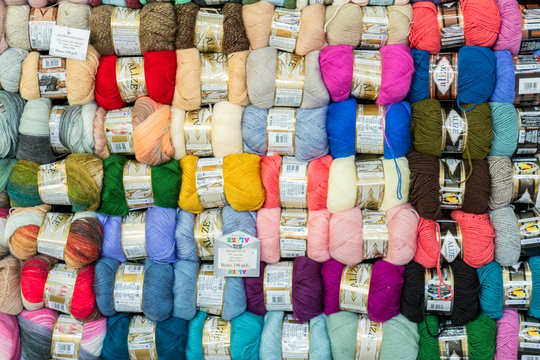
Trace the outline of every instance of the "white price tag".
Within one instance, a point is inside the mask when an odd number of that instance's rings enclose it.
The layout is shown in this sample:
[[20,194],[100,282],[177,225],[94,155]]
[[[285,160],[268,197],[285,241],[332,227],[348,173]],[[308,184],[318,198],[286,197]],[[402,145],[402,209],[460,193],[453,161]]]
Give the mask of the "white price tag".
[[85,60],[86,58],[89,41],[90,31],[86,30],[55,25],[52,30],[49,54],[51,55],[78,60]]

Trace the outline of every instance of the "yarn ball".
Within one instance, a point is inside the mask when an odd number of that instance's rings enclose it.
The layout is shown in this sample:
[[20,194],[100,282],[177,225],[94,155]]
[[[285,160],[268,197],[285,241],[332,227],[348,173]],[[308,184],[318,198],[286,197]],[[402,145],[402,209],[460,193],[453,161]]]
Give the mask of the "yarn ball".
[[492,102],[490,104],[493,130],[493,138],[491,144],[491,150],[489,155],[494,156],[500,156],[511,157],[514,153],[517,146],[519,131],[519,124],[518,115],[516,110],[512,103]]
[[138,0],[91,0],[91,6],[96,7],[103,4],[106,5],[111,5],[124,7],[136,9],[137,8],[141,8],[144,4]]
[[[64,161],[66,178],[67,192],[68,197],[74,212],[87,210],[90,211],[97,209],[100,203],[100,195],[102,186],[103,172],[103,168],[102,161],[96,156],[89,154],[70,154]],[[38,163],[23,160],[19,160],[14,167],[7,185],[7,189],[13,207],[28,207],[38,205],[42,203],[39,193],[38,181],[39,165]]]
[[[126,202],[123,181],[123,170],[128,158],[122,155],[112,155],[103,161],[104,176],[103,177],[103,188],[101,194],[102,200],[101,205],[98,211],[103,214],[111,216],[124,216],[128,213],[129,209]],[[172,160],[164,164],[152,167],[151,174],[151,182],[154,201],[156,206],[167,208],[175,208],[180,188],[182,172],[177,161]]]
[[501,360],[518,358],[519,338],[519,313],[515,310],[503,310],[503,315],[501,319],[497,320],[497,331],[495,360]]
[[23,112],[25,102],[18,94],[0,90],[0,103],[2,106],[3,110],[0,114],[0,158],[14,157],[17,151],[18,141],[18,130],[20,118]]
[[[199,266],[193,266],[191,261],[179,260],[174,265],[174,284],[173,288],[174,296],[174,316],[187,320],[191,320],[195,316],[197,309],[197,302],[196,300],[199,277]],[[225,286],[223,292],[223,304],[221,317],[225,320],[231,320],[244,313],[246,309],[246,295],[243,279],[238,277],[227,277],[225,280]]]
[[[173,303],[173,289],[174,275],[172,265],[159,263],[149,259],[146,259],[144,267],[144,276],[142,288],[142,292],[141,307],[144,314],[152,321],[163,321],[170,317],[172,313]],[[95,275],[94,287],[97,305],[101,313],[106,316],[114,316],[117,312],[115,308],[115,277],[120,264],[116,259],[101,257],[97,262],[95,266],[96,270]]]
[[[274,105],[274,99],[276,76],[277,58],[280,53],[274,47],[266,47],[251,52],[247,58],[246,71],[247,88],[250,102],[258,108],[268,109]],[[313,51],[304,56],[304,76],[302,98],[299,108],[316,108],[324,106],[329,103],[329,94],[325,85],[322,79],[319,67],[319,51]]]
[[0,260],[0,315],[6,314],[13,315],[18,315],[23,309],[21,294],[20,287],[21,289],[21,273],[22,263],[12,255],[9,255]]
[[[230,326],[230,353],[231,359],[238,360],[250,360],[259,358],[259,350],[264,321],[262,316],[258,316],[248,312],[246,312],[231,321]],[[189,322],[189,327],[186,351],[186,358],[191,359],[200,359],[204,358],[203,351],[203,332],[205,320],[208,315],[203,312],[197,312],[196,317]]]
[[[332,103],[328,109],[328,118],[327,122],[328,142],[330,153],[334,159],[355,155],[356,151],[357,111],[357,104],[354,99],[350,98],[346,100]],[[410,127],[411,109],[409,103],[402,101],[385,107],[384,124],[384,133],[386,140],[383,139],[384,153],[385,158],[389,159],[402,157],[406,155],[410,149],[411,143]]]
[[[321,264],[311,259],[302,256],[294,259],[292,274],[292,300],[293,314],[295,318],[302,322],[307,321],[322,313],[323,309],[323,280],[321,276]],[[263,289],[264,278],[266,264],[261,261],[260,268],[260,277],[254,277],[244,278],[244,285],[246,290],[247,304],[247,311],[251,312],[258,315],[264,315],[267,311],[265,307],[265,295]]]
[[6,13],[6,6],[5,1],[1,1],[0,4],[0,54],[5,51],[8,47],[7,40],[6,42],[5,35],[5,25],[4,25]]
[[520,231],[518,223],[512,207],[507,206],[489,212],[490,219],[495,232],[494,245],[494,259],[502,266],[510,266],[518,262],[521,252],[521,246]]
[[[281,360],[283,351],[282,346],[284,312],[280,311],[270,311],[264,317],[264,325],[261,336],[259,355],[260,359]],[[330,342],[327,334],[326,321],[326,317],[323,313],[309,320],[308,347],[308,355],[310,359],[331,359],[332,357]]]
[[509,205],[513,197],[513,178],[514,172],[511,159],[506,156],[489,156],[487,160],[489,164],[489,171],[491,178],[491,192],[489,200],[489,208],[495,210],[506,206]]
[[[17,160],[13,158],[0,158],[0,208],[10,208],[10,201],[9,197],[7,193],[7,184],[13,168],[16,164]],[[5,245],[3,250],[1,244],[0,247],[0,254],[5,251]],[[3,241],[2,236],[0,231],[0,243]],[[4,213],[5,217],[7,217],[7,213]]]
[[[176,359],[181,360],[185,359],[186,343],[188,336],[188,328],[186,320],[171,317],[163,321],[160,321],[155,324],[155,335],[154,339],[155,343],[156,356],[161,359]],[[128,348],[128,337],[131,314],[123,313],[119,313],[115,315],[107,318],[107,329],[105,338],[103,344],[101,359],[106,360],[130,360]]]
[[[295,159],[302,161],[310,161],[322,156],[328,154],[327,121],[327,117],[328,107],[324,107],[312,109],[297,109],[294,113],[294,137],[292,141]],[[265,155],[268,150],[269,130],[267,130],[268,117],[271,110],[261,109],[251,105],[245,108],[242,117],[242,131],[244,150],[245,152],[260,155]]]
[[0,313],[0,345],[0,355],[3,359],[10,360],[19,360],[21,353],[20,334],[17,319],[14,315],[9,315],[4,313]]
[[518,55],[522,38],[522,25],[521,10],[517,1],[513,0],[497,0],[497,2],[501,19],[501,24],[498,36],[492,48],[494,50],[509,50],[512,55]]
[[[223,187],[226,200],[233,209],[237,211],[254,211],[259,209],[264,203],[265,195],[260,173],[262,171],[259,156],[251,154],[242,153],[229,155],[223,158]],[[200,201],[197,191],[196,180],[198,156],[188,155],[180,160],[180,164],[182,169],[182,186],[177,204],[184,210],[197,214],[203,211],[204,207]]]
[[16,155],[18,159],[31,161],[43,164],[54,162],[55,158],[50,142],[49,134],[50,130],[49,120],[50,116],[50,110],[52,103],[50,99],[46,98],[39,98],[28,101],[20,118],[19,131],[19,144]]
[[18,48],[8,48],[0,54],[0,84],[3,89],[10,92],[18,92],[22,71],[22,65],[29,51]]
[[[274,5],[277,6],[286,7],[284,8],[292,9],[296,8],[296,0],[270,0],[269,3]],[[242,5],[247,5],[255,3],[261,1],[259,0],[242,0]]]
[[[144,54],[144,69],[146,89],[146,94],[158,103],[170,105],[172,102],[174,92],[176,68],[177,67],[175,51],[151,51]],[[95,97],[99,106],[107,110],[112,110],[121,108],[127,106],[120,94],[117,82],[116,71],[117,56],[105,56],[100,59],[97,74],[95,77]]]
[[9,248],[10,253],[20,260],[26,260],[37,254],[37,239],[40,227],[47,212],[51,210],[51,205],[39,205],[39,206],[24,208],[15,208],[11,213],[6,223],[3,234],[5,243]]
[[514,69],[514,64],[512,54],[507,50],[502,51],[493,51],[496,63],[496,79],[495,86],[489,100],[491,102],[497,102],[513,104],[516,93],[516,88]]

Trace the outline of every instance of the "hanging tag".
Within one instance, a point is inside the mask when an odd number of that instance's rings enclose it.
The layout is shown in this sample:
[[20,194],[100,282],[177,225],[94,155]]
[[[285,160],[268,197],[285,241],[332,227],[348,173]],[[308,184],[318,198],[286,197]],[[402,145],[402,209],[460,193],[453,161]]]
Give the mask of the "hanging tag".
[[86,60],[87,51],[89,42],[90,30],[87,30],[55,25],[52,30],[49,54],[52,55],[79,60]]
[[258,277],[260,274],[260,239],[240,231],[236,231],[232,233],[224,235],[214,240],[214,273],[216,276],[239,277]]

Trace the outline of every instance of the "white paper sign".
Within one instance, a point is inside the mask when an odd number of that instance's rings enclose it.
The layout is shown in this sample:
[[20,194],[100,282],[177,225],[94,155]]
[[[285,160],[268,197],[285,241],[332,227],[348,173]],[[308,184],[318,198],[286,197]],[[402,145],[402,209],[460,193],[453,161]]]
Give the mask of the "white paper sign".
[[78,60],[85,60],[86,58],[89,41],[90,31],[88,30],[79,29],[55,25],[52,30],[49,54],[51,55]]

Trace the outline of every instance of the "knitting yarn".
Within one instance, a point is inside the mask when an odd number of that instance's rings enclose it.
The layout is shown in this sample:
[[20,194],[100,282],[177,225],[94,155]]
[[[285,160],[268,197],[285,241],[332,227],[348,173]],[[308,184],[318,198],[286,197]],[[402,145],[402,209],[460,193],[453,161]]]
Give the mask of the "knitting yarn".
[[[142,7],[144,5],[138,0],[91,0],[91,4],[94,8],[100,5],[111,5],[125,7],[133,9],[137,9]],[[31,1],[35,1],[37,0],[33,0]]]
[[2,257],[8,254],[9,254],[9,248],[6,241],[4,236],[4,232],[8,217],[10,212],[10,207],[5,207],[7,208],[0,208],[0,256]]
[[204,311],[209,314],[219,316],[227,321],[231,320],[243,314],[246,309],[246,295],[243,279],[238,277],[223,277],[214,275],[214,266],[211,264],[203,264],[199,266],[193,266],[192,262],[184,260],[179,260],[174,265],[174,284],[173,288],[174,296],[174,309],[173,316],[188,320],[192,320],[198,310]]
[[352,46],[346,45],[329,46],[323,49],[320,54],[320,72],[333,102],[346,100],[350,96],[366,100],[376,100],[377,104],[386,105],[404,100],[409,90],[414,71],[414,66],[409,47],[403,44],[384,45],[378,52],[355,50]]
[[[163,321],[171,316],[173,307],[173,285],[174,277],[172,265],[160,263],[147,259],[144,264],[125,263],[121,264],[116,259],[102,257],[97,261],[94,285],[97,306],[102,314],[106,316],[113,316],[118,312],[142,312],[152,321]],[[124,274],[133,274],[134,270],[137,274],[136,279],[124,279]],[[131,301],[127,300],[131,296],[137,300]],[[119,288],[127,289],[119,293]],[[137,290],[132,290],[135,285]]]
[[[33,161],[19,160],[13,169],[7,187],[13,208],[18,206],[25,207],[34,206],[44,203],[63,205],[71,205],[74,212],[87,210],[91,211],[97,209],[100,203],[100,198],[103,176],[103,168],[101,159],[91,154],[69,154],[66,159],[50,164],[41,166]],[[60,177],[60,181],[53,179],[49,181],[45,178],[46,172],[51,171]]]
[[37,239],[45,214],[51,210],[51,205],[39,205],[39,206],[24,208],[17,208],[12,211],[6,223],[5,229],[3,234],[5,243],[9,248],[12,255],[21,260],[26,260],[33,256],[37,253]]
[[496,236],[491,223],[488,214],[481,214],[467,213],[460,210],[456,210],[451,213],[453,219],[458,222],[463,238],[475,239],[472,241],[463,242],[463,246],[464,260],[469,266],[477,268],[485,265],[494,259],[494,244],[492,239]]
[[487,158],[489,165],[489,171],[491,179],[491,192],[489,200],[489,207],[494,210],[505,207],[512,201],[513,195],[513,176],[514,174],[512,162],[510,158],[506,156],[490,156]]
[[246,87],[246,63],[249,51],[243,51],[225,55],[221,53],[201,53],[195,48],[176,50],[177,69],[176,74],[176,84],[172,103],[174,107],[186,111],[198,110],[202,105],[215,103],[228,100],[232,104],[244,106],[250,104]]
[[221,208],[208,209],[196,215],[190,212],[179,209],[177,211],[175,236],[176,242],[176,257],[180,260],[187,260],[198,263],[199,259],[211,261],[214,255],[213,246],[215,239],[227,234],[237,231],[243,232],[253,236],[257,236],[257,227],[256,218],[258,218],[255,212],[245,211],[237,211],[228,205]]
[[502,318],[497,321],[497,331],[495,360],[501,360],[518,357],[519,339],[519,330],[520,314],[515,310],[504,310]]
[[512,54],[507,50],[502,51],[494,51],[493,53],[495,57],[496,65],[496,79],[495,86],[491,95],[488,101],[507,103],[513,104],[516,93],[516,83],[514,69],[514,64]]
[[[403,157],[407,154],[411,147],[410,132],[411,109],[409,104],[404,101],[384,107],[370,104],[357,104],[353,98],[333,103],[329,106],[327,127],[328,137],[328,142],[330,153],[334,159],[345,157],[365,152],[383,154],[387,159]],[[371,143],[367,146],[368,140],[376,139],[377,145],[376,149]]]
[[[324,283],[324,314],[329,315],[344,310],[367,314],[372,321],[383,322],[399,314],[399,304],[403,281],[404,267],[392,265],[384,260],[380,260],[372,264],[363,263],[352,266],[346,266],[335,260],[331,259],[323,264],[321,272]],[[340,297],[361,297],[363,301],[354,301],[355,305],[349,305],[348,300],[340,301]],[[364,291],[365,287],[369,291]]]
[[261,241],[261,252],[260,257],[262,261],[272,264],[276,263],[282,258],[293,258],[297,256],[307,256],[315,261],[322,262],[326,261],[330,258],[329,247],[329,232],[330,212],[326,209],[315,211],[309,211],[300,209],[294,210],[276,208],[270,209],[264,208],[257,211],[257,233],[258,237]]
[[[150,325],[155,331],[155,336],[153,339],[153,343],[156,355],[161,359],[173,359],[185,360],[186,343],[188,336],[187,324],[184,320],[172,317],[165,320],[153,323],[144,318],[139,317],[139,321],[146,325]],[[107,318],[107,329],[105,338],[103,344],[101,359],[108,360],[130,360],[130,355],[128,348],[128,341],[130,337],[130,322],[139,315],[132,315],[125,313],[119,313],[115,315]]]
[[[242,135],[242,120],[244,108],[239,105],[235,105],[227,101],[221,101],[210,107],[187,112],[171,107],[171,140],[175,151],[173,157],[174,159],[179,160],[187,155],[208,156],[224,157],[231,154],[239,154],[243,152]],[[198,135],[202,132],[202,136]]]
[[[36,8],[41,8],[45,7],[50,4],[57,4],[59,0],[53,0],[49,2],[45,0],[28,0],[28,3],[31,7]],[[69,0],[72,2],[78,4],[89,4],[93,1],[89,0]]]
[[512,207],[507,206],[489,212],[490,219],[495,233],[494,243],[495,247],[494,258],[501,266],[510,266],[518,262],[521,252],[520,225],[517,220]]
[[[488,48],[477,46],[463,46],[457,54],[457,60],[454,54],[448,55],[430,55],[428,51],[416,49],[411,50],[415,70],[408,96],[408,101],[412,103],[425,99],[434,98],[451,100],[456,99],[463,110],[471,110],[471,106],[461,104],[474,104],[486,102],[491,95],[496,84],[497,74],[496,76],[497,62],[493,52]],[[442,67],[448,68],[448,62],[453,73],[453,82],[449,77],[446,82],[440,80],[446,80],[447,73],[442,71]],[[435,67],[435,71],[430,74],[430,67]],[[428,2],[421,2],[416,4],[428,4]]]
[[142,211],[135,211],[129,212],[125,217],[115,216],[108,216],[101,214],[97,215],[99,221],[103,227],[103,245],[101,253],[102,257],[112,258],[120,262],[125,262],[131,260],[137,260],[144,257],[147,257],[157,262],[166,263],[171,263],[176,260],[175,251],[176,210],[169,208],[163,208],[155,206]]
[[[288,106],[306,108],[315,108],[324,106],[329,103],[329,95],[322,79],[319,67],[319,51],[312,51],[304,57],[279,51],[272,47],[267,47],[250,52],[246,66],[247,88],[250,102],[257,107],[267,109],[273,106]],[[285,92],[289,95],[284,96]]]
[[[260,155],[271,154],[295,156],[298,161],[311,161],[328,153],[327,126],[326,122],[328,106],[312,109],[272,108],[265,110],[251,105],[245,108],[242,118],[242,129],[244,148],[246,152]],[[284,127],[282,121],[286,121]]]
[[[263,317],[246,312],[229,322],[214,316],[210,316],[200,310],[194,319],[189,322],[188,340],[185,353],[187,359],[199,359],[203,358],[208,345],[203,344],[203,337],[205,333],[215,338],[222,339],[228,343],[223,347],[227,349],[232,359],[244,360],[259,359],[259,349],[261,341],[261,334],[263,330]],[[224,335],[221,331],[224,326],[231,331]]]
[[[296,8],[296,0],[272,0],[268,3],[274,4],[276,6],[284,7],[289,9],[293,9]],[[242,4],[245,5],[243,6],[259,2],[259,0],[242,0]]]
[[[409,167],[407,158],[401,157],[394,160],[383,159],[363,160],[357,160],[352,156],[333,160],[330,169],[328,180],[328,196],[326,205],[333,214],[357,207],[375,209],[386,211],[398,205],[407,203],[409,190]],[[372,178],[368,181],[362,182],[363,175]]]
[[[198,214],[206,208],[212,208],[228,204],[236,211],[256,211],[263,205],[265,198],[265,190],[261,181],[261,172],[265,173],[261,166],[259,156],[251,154],[242,153],[229,155],[222,158],[200,158],[190,154],[179,161],[182,168],[182,184],[178,204],[183,210]],[[217,176],[205,181],[201,181],[204,171],[216,171]],[[213,197],[206,196],[209,192],[214,193]],[[217,188],[221,191],[216,195]]]
[[11,92],[18,92],[22,71],[22,67],[24,60],[28,53],[26,50],[17,48],[9,48],[0,54],[0,85],[2,89]]
[[[94,99],[94,85],[100,55],[90,44],[89,46],[85,60],[66,59],[58,58],[51,58],[40,55],[37,51],[30,52],[24,61],[22,71],[20,86],[20,91],[21,97],[27,100],[37,99],[41,97],[47,97],[55,99],[67,99],[70,105],[83,105],[87,104]],[[48,73],[40,70],[49,63],[55,72],[50,72],[51,75],[44,75]]]
[[[268,46],[272,46],[280,50],[292,52],[302,56],[306,55],[312,51],[321,50],[325,45],[325,35],[324,31],[325,13],[326,6],[321,3],[309,5],[302,9],[288,10],[276,7],[270,2],[260,1],[253,4],[245,5],[242,9],[242,14],[247,36],[251,49],[255,50],[264,48]],[[285,33],[280,32],[285,29]],[[286,20],[282,19],[284,16]]]
[[[411,47],[428,51],[433,54],[440,52],[442,48],[454,47],[462,45],[473,45],[489,48],[494,44],[500,31],[501,19],[496,0],[483,0],[477,1],[463,0],[458,4],[444,4],[437,6],[430,2],[418,2],[413,4],[413,20],[409,37]],[[453,25],[445,28],[441,26],[442,20],[437,20],[438,12],[442,13],[441,17]],[[455,36],[452,27],[459,27],[463,32],[461,36]],[[460,19],[456,19],[456,11],[458,15]]]
[[[258,277],[249,277],[244,278],[244,285],[246,290],[247,304],[247,311],[263,316],[267,311],[273,310],[273,306],[282,306],[288,303],[288,311],[292,311],[295,318],[302,322],[307,321],[320,314],[323,310],[323,280],[321,276],[321,265],[315,261],[306,257],[301,256],[296,258],[291,262],[283,262],[272,265],[267,265],[262,262],[260,269],[261,275]],[[278,276],[285,275],[290,281],[287,290],[290,296],[284,298],[276,299],[286,301],[280,305],[272,303],[272,281],[274,272],[278,272]],[[267,274],[270,273],[270,282]]]
[[[326,322],[326,316],[321,314],[304,323],[299,324],[290,316],[281,311],[271,311],[266,314],[264,318],[264,325],[261,336],[259,355],[261,359],[277,360],[281,359],[289,354],[304,355],[312,359],[328,359],[332,358],[330,343],[327,333]],[[290,333],[295,328],[304,331],[299,340],[295,335]],[[303,341],[307,341],[307,346],[305,346]]]
[[[147,176],[141,177],[141,181],[145,182],[148,187],[142,199],[152,199],[153,205],[165,208],[175,208],[180,189],[181,177],[182,174],[177,161],[172,160],[162,165],[150,167],[137,163],[129,162],[125,156],[119,155],[112,155],[103,161],[104,174],[103,178],[102,201],[99,210],[100,213],[111,216],[124,216],[128,213],[129,209],[141,201],[138,197],[132,197],[131,191],[129,198],[132,199],[128,205],[126,195],[124,173],[126,166],[135,167],[145,167],[149,174],[149,180]],[[148,195],[151,191],[151,197],[148,197]],[[142,207],[148,207],[148,203],[145,205]]]
[[[412,150],[407,156],[410,170],[410,182],[409,201],[421,217],[431,220],[435,220],[441,218],[441,209],[454,209],[460,206],[463,212],[475,214],[485,214],[488,210],[488,203],[490,196],[490,175],[487,160],[470,160],[471,166],[468,161],[457,161],[453,159],[444,159],[440,160],[435,157],[417,152]],[[452,191],[441,190],[442,186],[451,186],[458,190]],[[444,179],[438,177],[441,165],[443,167]],[[449,170],[453,170],[451,175]]]
[[199,6],[215,5],[215,3],[209,4],[205,4],[206,0],[199,0],[198,2],[176,5],[175,8],[177,27],[184,31],[177,31],[175,43],[175,49],[187,49],[195,47],[202,52],[214,52],[228,54],[245,51],[249,50],[249,43],[244,26],[242,15],[242,5],[234,2],[225,2],[221,10],[205,8],[200,9]]
[[46,30],[52,31],[52,26],[56,25],[85,30],[89,30],[89,21],[91,10],[90,6],[85,4],[78,4],[68,1],[60,1],[58,5],[40,9],[31,8],[30,6],[19,4],[21,6],[8,6],[7,9],[5,23],[5,33],[7,42],[10,47],[23,49],[27,50],[48,51],[50,44],[50,32],[48,36],[40,33],[41,29],[37,31],[31,23],[49,20],[50,24]]
[[[0,208],[10,208],[10,201],[9,197],[7,193],[7,185],[11,172],[17,161],[16,159],[12,158],[0,158]],[[0,243],[3,241],[2,236],[3,232],[0,231]],[[7,212],[3,212],[4,217],[7,217]],[[0,255],[2,252],[2,247],[0,244]],[[9,209],[6,210],[9,211]]]
[[[105,56],[100,59],[97,73],[95,77],[95,97],[98,104],[106,110],[113,110],[125,107],[127,103],[132,103],[139,97],[147,95],[158,103],[171,105],[174,91],[176,68],[176,54],[172,51],[153,51],[145,53],[142,57],[129,57],[125,58],[114,56]],[[117,67],[122,70],[117,75]],[[131,67],[137,70],[128,72]]]
[[53,153],[49,139],[49,121],[51,104],[51,100],[47,98],[38,98],[28,101],[25,106],[24,110],[20,118],[19,131],[19,145],[17,151],[17,158],[21,160],[26,160],[43,164],[54,162],[55,156]]
[[[125,8],[108,5],[99,6],[94,8],[90,17],[91,42],[102,55],[140,55],[151,51],[174,50],[174,39],[176,31],[176,25],[173,5],[168,2],[153,2],[139,10],[129,10]],[[128,44],[122,43],[122,33],[126,28],[131,30],[136,29],[138,35],[130,38]]]
[[22,311],[23,307],[20,290],[21,286],[21,271],[22,263],[12,255],[9,255],[0,260],[0,315],[6,314],[13,315],[17,315]]
[[[329,169],[333,158],[329,154],[309,162],[300,162],[288,157],[281,158],[280,156],[261,156],[261,176],[265,194],[264,208],[288,207],[289,208],[307,208],[311,211],[322,210],[326,208]],[[301,180],[300,188],[295,188],[291,187],[289,178],[296,177],[295,184],[298,184]]]
[[5,27],[4,23],[5,23],[6,10],[6,6],[5,1],[2,0],[0,3],[0,54],[4,52],[8,47],[7,40],[6,42],[5,35]]
[[411,128],[412,138],[412,144],[415,150],[432,156],[441,157],[443,152],[448,153],[462,153],[462,158],[480,160],[486,158],[490,150],[491,141],[493,136],[491,110],[487,103],[479,104],[467,112],[452,108],[442,107],[439,101],[432,99],[425,99],[412,104]]
[[6,314],[4,313],[0,313],[0,331],[1,337],[0,344],[2,345],[0,348],[0,355],[3,359],[10,360],[16,360],[20,359],[20,353],[21,349],[19,329],[17,319],[15,316]]
[[[399,0],[394,3],[401,6],[373,6],[361,7],[355,0],[353,4],[349,3],[341,4],[335,3],[327,7],[325,25],[326,35],[326,39],[329,45],[350,45],[356,48],[375,49],[388,44],[402,44],[409,47],[409,42],[408,38],[413,18],[413,11],[411,5],[405,5],[402,0]],[[376,34],[380,36],[373,36]]]
[[0,103],[4,110],[0,115],[0,158],[14,157],[16,153],[18,144],[18,134],[19,120],[22,114],[25,102],[18,94],[5,91],[0,91]]
[[489,155],[494,156],[500,156],[511,157],[514,153],[517,147],[519,131],[519,122],[518,115],[515,108],[512,103],[492,102],[490,104],[493,130],[493,138],[491,144],[491,150]]
[[518,55],[522,38],[522,26],[521,11],[517,2],[512,0],[497,0],[497,2],[501,19],[501,25],[497,39],[492,48],[494,50],[509,50],[512,55]]
[[[46,307],[52,308],[54,306],[82,321],[89,321],[96,320],[99,316],[96,305],[96,298],[93,287],[94,281],[94,265],[88,265],[78,270],[69,268],[64,264],[55,264],[57,260],[44,255],[36,255],[36,256],[24,262],[21,273],[21,291],[24,308],[28,310],[37,310]],[[66,295],[71,293],[71,303],[67,302],[67,305],[53,302],[48,304],[44,299],[60,289],[65,290]],[[63,282],[58,285],[51,283],[53,276],[51,276],[51,271],[70,277],[75,280],[69,285]],[[58,276],[54,276],[56,281]]]

